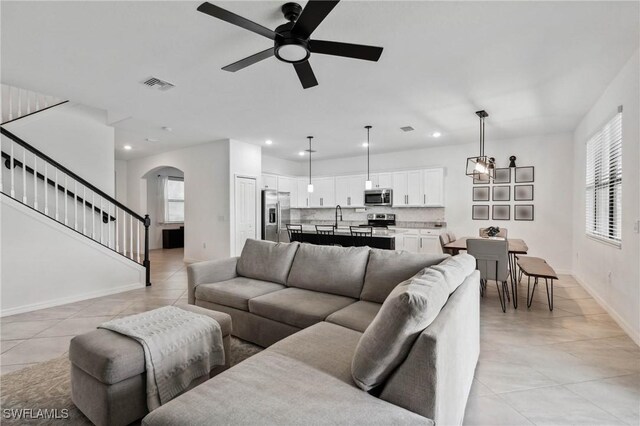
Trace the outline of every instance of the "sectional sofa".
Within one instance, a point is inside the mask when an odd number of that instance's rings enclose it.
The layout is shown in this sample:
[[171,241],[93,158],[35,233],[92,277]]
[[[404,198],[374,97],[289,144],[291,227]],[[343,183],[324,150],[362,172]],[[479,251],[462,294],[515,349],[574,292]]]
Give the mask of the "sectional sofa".
[[244,361],[147,415],[143,421],[145,425],[211,424],[461,424],[479,353],[479,277],[473,257],[466,254],[433,256],[360,247],[347,248],[293,243],[276,243],[248,240],[240,257],[189,265],[188,299],[191,304],[229,314],[232,318],[232,335],[268,348]]

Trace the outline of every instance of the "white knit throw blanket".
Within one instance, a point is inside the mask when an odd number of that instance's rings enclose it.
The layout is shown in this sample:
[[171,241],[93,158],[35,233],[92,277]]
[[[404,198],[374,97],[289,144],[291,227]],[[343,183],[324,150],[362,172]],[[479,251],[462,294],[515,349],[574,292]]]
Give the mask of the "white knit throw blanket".
[[151,411],[166,403],[187,389],[193,380],[204,375],[208,375],[212,367],[225,364],[223,341],[220,325],[213,318],[191,312],[172,306],[167,306],[158,309],[106,322],[98,326],[130,337],[139,342],[144,350],[146,373],[148,410]]

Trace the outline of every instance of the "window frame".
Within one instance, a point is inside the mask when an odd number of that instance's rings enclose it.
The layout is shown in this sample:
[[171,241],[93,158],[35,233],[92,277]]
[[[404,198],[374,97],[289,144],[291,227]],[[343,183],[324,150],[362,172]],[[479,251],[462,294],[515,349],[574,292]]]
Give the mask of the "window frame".
[[[169,198],[168,191],[168,182],[167,183],[167,190],[164,196],[165,219],[164,223],[169,224],[184,224],[184,201],[185,203],[184,197],[181,199],[173,199]],[[181,201],[183,208],[183,220],[173,221],[169,220],[169,203],[177,203]],[[171,176],[167,176],[167,181],[176,181],[182,182],[184,186],[184,178],[182,177]],[[184,193],[184,187],[183,190]]]
[[[623,182],[622,171],[622,158],[623,140],[622,115],[623,109],[621,105],[615,114],[607,119],[587,140],[585,146],[585,237],[622,249],[622,186]],[[620,165],[614,168],[610,167],[616,162],[617,158],[611,155],[610,145],[606,158],[603,152],[607,146],[604,142],[603,135],[608,126],[612,124],[615,120],[619,120],[619,139],[610,142],[619,141],[619,156]],[[603,212],[599,213],[598,194],[602,189],[607,191],[606,197],[607,201],[605,205],[600,207],[601,211],[606,208],[606,215],[602,218]],[[603,179],[604,173],[596,174],[598,159],[602,169],[606,163],[609,176]],[[599,137],[600,141],[598,146],[590,150],[590,145],[594,139]],[[598,223],[605,218],[605,224],[603,232],[598,232]],[[591,164],[589,163],[591,151],[594,157]],[[589,182],[589,174],[593,175],[593,183]],[[615,210],[619,203],[619,213]],[[587,215],[590,209],[592,216]],[[590,216],[593,220],[589,221]]]

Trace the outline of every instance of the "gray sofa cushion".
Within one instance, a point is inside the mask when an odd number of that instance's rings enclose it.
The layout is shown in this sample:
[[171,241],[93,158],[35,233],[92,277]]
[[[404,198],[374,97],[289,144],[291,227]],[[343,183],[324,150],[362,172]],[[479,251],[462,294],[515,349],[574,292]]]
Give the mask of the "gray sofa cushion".
[[327,317],[326,321],[332,323],[357,331],[362,332],[368,327],[380,310],[381,304],[361,300],[333,313]]
[[404,281],[412,277],[426,267],[438,264],[450,256],[446,255],[432,255],[408,252],[406,251],[396,251],[376,249],[371,249],[366,271],[364,283],[360,299],[378,303],[383,303],[395,286]]
[[370,248],[366,247],[345,247],[323,246],[307,244],[301,244],[295,257],[287,282],[288,286],[351,297],[359,298],[362,288]]
[[352,364],[352,375],[354,380],[360,388],[367,391],[383,383],[388,376],[402,361],[409,351],[415,339],[436,317],[446,302],[449,295],[448,287],[444,281],[444,276],[439,272],[428,269],[425,274],[410,279],[400,284],[394,288],[383,304],[378,314],[368,328],[364,332],[355,352]]
[[281,284],[285,284],[295,255],[298,248],[299,243],[276,243],[268,241],[264,241],[248,239],[245,244],[237,264],[237,273],[242,276]]
[[443,261],[441,264],[433,266],[432,269],[440,272],[444,275],[445,281],[449,288],[450,293],[453,293],[458,287],[476,267],[476,261],[474,257],[466,253],[464,253],[449,258]]
[[215,283],[206,284],[202,284],[196,287],[195,294],[196,299],[219,304],[243,310],[248,312],[248,300],[252,298],[287,288],[280,284],[243,277],[238,277],[229,280]]
[[[145,364],[143,348],[138,342],[133,339],[105,329],[97,329],[75,337],[70,341],[69,352],[69,359],[73,364],[99,381],[106,384],[113,384],[145,372]],[[231,318],[228,314],[190,305],[180,305],[179,308],[214,318],[220,325],[223,336],[228,336],[231,332]]]
[[332,313],[356,301],[355,299],[324,293],[295,288],[286,288],[286,289],[254,298],[249,300],[249,311],[260,316],[301,328],[305,328],[323,320]]
[[142,424],[149,426],[187,425],[202,426],[214,424],[229,425],[288,425],[293,423],[302,425],[319,423],[337,425],[367,424],[394,425],[434,425],[431,420],[372,396],[354,386],[303,362],[275,352],[266,350],[248,359],[153,411],[144,418]]

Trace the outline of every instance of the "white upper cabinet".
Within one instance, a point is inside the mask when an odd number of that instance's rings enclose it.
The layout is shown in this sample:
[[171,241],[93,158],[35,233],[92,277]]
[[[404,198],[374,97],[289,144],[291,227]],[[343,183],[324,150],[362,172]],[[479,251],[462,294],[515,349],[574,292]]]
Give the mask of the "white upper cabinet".
[[437,169],[427,169],[423,171],[423,175],[424,179],[423,184],[423,205],[430,207],[444,207],[444,169],[439,168]]
[[422,206],[424,198],[422,189],[423,185],[423,174],[421,170],[414,171],[405,171],[393,173],[393,206]]
[[355,175],[353,176],[339,176],[335,178],[335,203],[340,205],[342,207],[364,207],[364,192],[366,179],[366,175]]
[[408,189],[407,172],[394,172],[392,181],[393,197],[393,206],[404,206],[408,205]]
[[335,178],[331,177],[326,177],[322,178],[315,178],[311,180],[314,186],[314,192],[309,194],[309,203],[310,207],[335,207]]
[[291,193],[292,191],[292,187],[294,186],[294,182],[295,182],[293,178],[282,176],[278,176],[277,179],[277,187],[279,192],[287,192]]
[[309,194],[307,190],[308,178],[297,178],[297,207],[302,208],[309,207]]
[[262,174],[262,189],[278,189],[278,176],[276,175],[266,174]]
[[378,173],[377,176],[377,180],[378,186],[373,185],[375,186],[373,187],[380,188],[392,188],[393,186],[393,173]]

